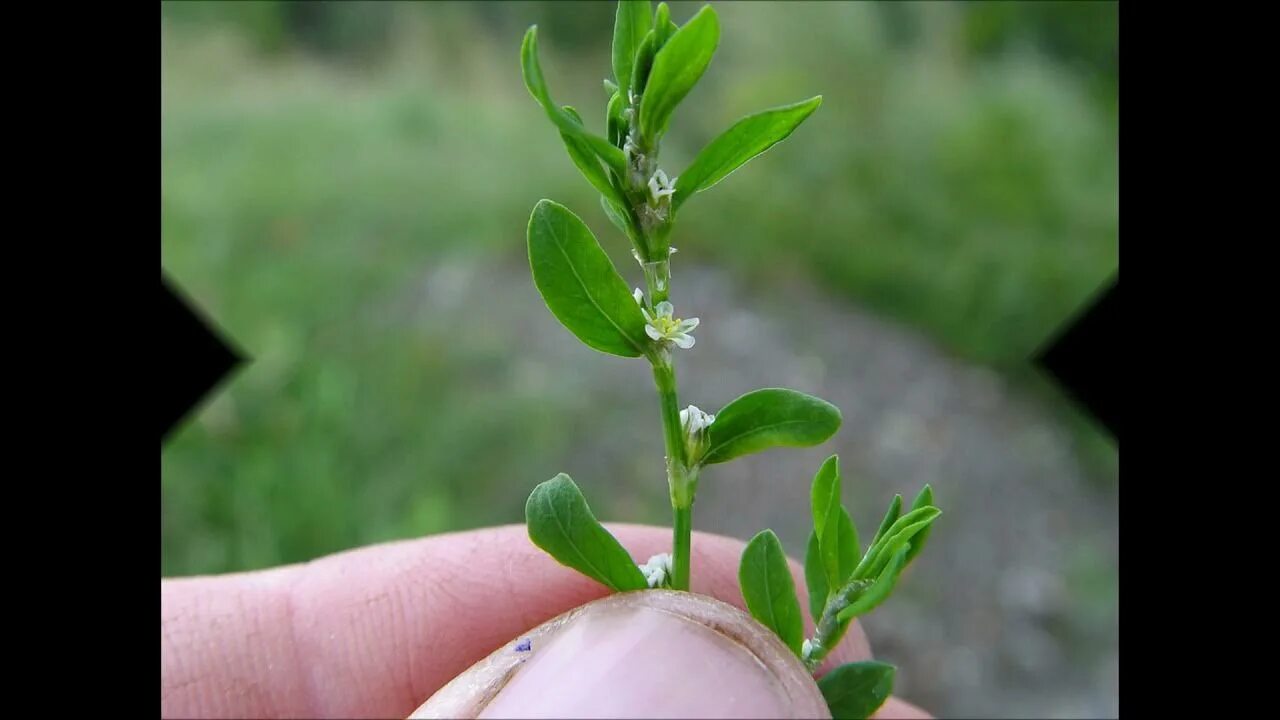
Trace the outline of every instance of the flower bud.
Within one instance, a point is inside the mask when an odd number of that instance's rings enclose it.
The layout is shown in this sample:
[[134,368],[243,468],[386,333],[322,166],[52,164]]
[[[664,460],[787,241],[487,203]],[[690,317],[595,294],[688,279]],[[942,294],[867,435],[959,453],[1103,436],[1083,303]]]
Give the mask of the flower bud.
[[680,411],[680,420],[684,431],[686,447],[686,463],[691,466],[696,464],[709,447],[709,427],[715,421],[715,416],[704,412],[695,406],[691,405],[684,410]]

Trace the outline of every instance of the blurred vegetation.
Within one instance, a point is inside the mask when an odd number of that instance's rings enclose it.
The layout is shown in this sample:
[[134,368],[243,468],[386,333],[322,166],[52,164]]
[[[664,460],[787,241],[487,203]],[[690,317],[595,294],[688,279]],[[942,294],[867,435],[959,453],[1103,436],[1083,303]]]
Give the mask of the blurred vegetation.
[[[162,264],[255,360],[162,454],[162,574],[215,572],[297,561],[367,542],[518,519],[524,495],[495,490],[573,441],[566,427],[577,402],[494,384],[518,346],[496,334],[459,345],[451,327],[415,326],[413,313],[394,311],[443,257],[521,257],[526,216],[536,199],[551,196],[578,210],[620,262],[626,251],[521,83],[517,59],[520,34],[533,21],[543,27],[544,63],[556,99],[585,110],[590,125],[601,128],[613,6],[608,3],[519,3],[185,2],[162,4]],[[673,175],[715,134],[745,113],[824,93],[823,108],[789,141],[687,206],[676,241],[683,262],[724,264],[768,293],[770,277],[810,277],[830,292],[921,329],[959,357],[1013,370],[1118,267],[1117,8],[1112,3],[797,3],[724,3],[722,46],[705,80],[679,110],[663,155]],[[673,17],[682,22],[697,5],[673,2]],[[457,324],[475,321],[460,307]]]

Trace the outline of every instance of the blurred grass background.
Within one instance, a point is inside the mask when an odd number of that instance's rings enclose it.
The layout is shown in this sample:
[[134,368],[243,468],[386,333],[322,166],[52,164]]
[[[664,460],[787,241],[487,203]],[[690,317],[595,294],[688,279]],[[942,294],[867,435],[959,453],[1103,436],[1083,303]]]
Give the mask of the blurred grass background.
[[[168,2],[161,9],[162,266],[253,360],[162,451],[162,576],[213,573],[293,562],[375,541],[519,521],[531,485],[561,470],[559,460],[616,441],[593,434],[592,412],[632,417],[646,458],[662,452],[652,407],[608,407],[608,387],[580,387],[572,394],[520,363],[531,344],[504,330],[509,303],[540,304],[521,269],[527,213],[539,198],[552,197],[582,214],[620,265],[630,263],[626,250],[520,81],[517,47],[526,26],[540,24],[544,67],[556,101],[576,106],[601,133],[613,11],[612,3],[506,3]],[[704,143],[743,114],[823,93],[824,105],[791,139],[688,205],[675,238],[681,265],[721,267],[754,298],[776,297],[796,282],[926,336],[957,362],[992,368],[1062,424],[1095,485],[1115,486],[1115,448],[1027,372],[1025,361],[1118,268],[1117,11],[1114,3],[725,3],[719,3],[722,44],[704,80],[678,111],[664,149],[664,168],[676,175]],[[667,523],[664,486],[590,497],[604,517]],[[459,307],[457,283],[523,283],[516,293],[488,293]],[[682,23],[698,5],[676,1],[672,17]],[[626,470],[620,481],[654,474],[647,468]],[[451,277],[452,266],[480,270]]]

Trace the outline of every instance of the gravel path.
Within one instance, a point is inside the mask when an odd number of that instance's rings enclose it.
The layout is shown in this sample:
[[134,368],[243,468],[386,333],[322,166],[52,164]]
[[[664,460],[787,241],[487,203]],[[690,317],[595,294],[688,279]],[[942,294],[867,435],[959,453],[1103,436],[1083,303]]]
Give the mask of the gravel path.
[[[676,266],[676,314],[701,316],[696,348],[677,357],[683,402],[712,411],[743,392],[765,386],[791,387],[823,397],[841,408],[845,423],[836,438],[819,448],[767,452],[705,471],[695,509],[695,528],[746,538],[771,526],[794,557],[801,557],[809,528],[807,484],[825,456],[839,452],[845,483],[844,497],[866,541],[895,492],[910,500],[925,482],[932,483],[944,513],[924,552],[891,601],[864,621],[877,655],[900,666],[897,691],[945,717],[1097,717],[1118,715],[1118,495],[1115,478],[1091,483],[1077,461],[1070,434],[1038,403],[1017,395],[993,371],[956,362],[921,336],[802,287],[775,289],[768,298],[749,297],[722,273]],[[445,265],[434,270],[414,304],[423,322],[444,322],[461,308],[484,321],[486,336],[510,332],[527,351],[511,368],[513,386],[578,397],[573,431],[583,436],[572,461],[575,476],[595,478],[590,496],[609,519],[631,519],[664,501],[656,409],[648,371],[641,362],[610,358],[581,348],[549,315],[519,262],[495,266]]]

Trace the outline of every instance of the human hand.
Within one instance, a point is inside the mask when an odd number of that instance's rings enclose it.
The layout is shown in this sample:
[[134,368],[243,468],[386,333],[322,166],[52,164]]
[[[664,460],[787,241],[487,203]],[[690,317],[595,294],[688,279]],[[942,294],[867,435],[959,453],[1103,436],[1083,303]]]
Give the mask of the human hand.
[[[560,565],[530,543],[524,526],[507,526],[360,548],[299,565],[213,577],[162,579],[162,717],[407,717],[443,686],[479,660],[561,613],[608,594],[605,588]],[[742,541],[695,532],[691,562],[698,568],[692,590],[742,608],[737,573]],[[637,559],[668,550],[671,530],[637,525],[610,525],[610,529]],[[664,714],[690,716],[697,699],[725,688],[707,688],[693,675],[681,692],[661,692]],[[856,622],[820,671],[872,656],[865,636]],[[705,660],[683,657],[682,663],[703,662],[719,666],[741,650],[726,642],[706,644],[690,651],[709,655]],[[928,718],[927,713],[891,697],[875,718]],[[593,639],[596,648],[617,644],[629,653],[646,640],[622,630]],[[567,669],[599,663],[604,655],[595,651],[565,660]],[[557,693],[591,692],[570,673]],[[626,681],[641,683],[653,668],[629,666]],[[791,562],[802,606],[806,606],[803,571]],[[723,678],[724,682],[749,683],[745,676]]]

